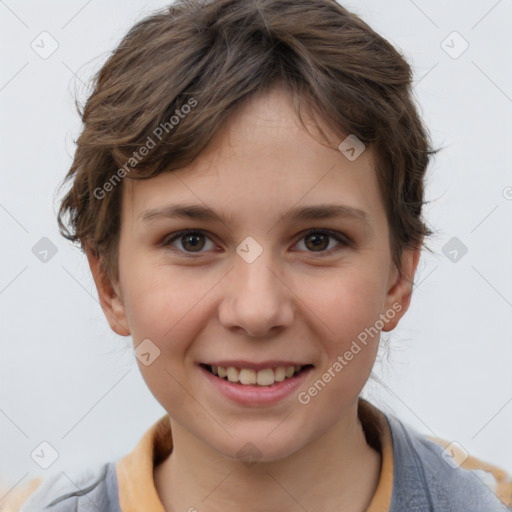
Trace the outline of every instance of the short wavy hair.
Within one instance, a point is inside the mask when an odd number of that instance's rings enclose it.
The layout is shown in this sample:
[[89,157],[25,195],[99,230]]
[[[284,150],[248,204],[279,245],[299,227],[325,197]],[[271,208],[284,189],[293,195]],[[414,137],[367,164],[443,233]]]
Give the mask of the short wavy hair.
[[76,102],[83,125],[72,164],[62,185],[72,183],[60,205],[58,222],[61,235],[98,255],[104,275],[118,281],[118,256],[122,186],[116,186],[122,179],[146,179],[184,167],[195,159],[234,111],[252,95],[280,85],[293,96],[298,117],[304,127],[302,107],[312,116],[317,115],[340,134],[353,134],[366,145],[373,145],[376,157],[375,168],[390,230],[390,249],[394,264],[401,272],[403,250],[423,247],[433,233],[422,220],[425,174],[433,151],[428,132],[419,115],[413,93],[411,67],[399,51],[358,17],[333,0],[180,0],[146,17],[132,27],[93,78],[93,91],[83,108]]

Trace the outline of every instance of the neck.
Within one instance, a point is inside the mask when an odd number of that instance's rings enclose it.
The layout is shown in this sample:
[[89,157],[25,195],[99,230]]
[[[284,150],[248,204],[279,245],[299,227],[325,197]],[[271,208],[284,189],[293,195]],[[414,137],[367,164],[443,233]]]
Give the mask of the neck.
[[368,445],[357,412],[357,402],[352,410],[321,437],[285,459],[268,462],[260,462],[250,465],[224,457],[171,420],[174,450],[155,470],[155,485],[165,510],[169,512],[187,511],[216,512],[225,511],[226,507],[253,512],[276,510],[291,512],[309,510],[326,511],[339,509],[342,503],[344,512],[358,512],[366,510],[376,489],[380,473],[381,458],[379,453]]

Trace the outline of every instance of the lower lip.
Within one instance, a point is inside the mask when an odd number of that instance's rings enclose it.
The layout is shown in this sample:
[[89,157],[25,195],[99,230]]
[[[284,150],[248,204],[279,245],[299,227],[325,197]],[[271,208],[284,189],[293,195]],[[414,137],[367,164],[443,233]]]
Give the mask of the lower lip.
[[237,383],[233,383],[215,376],[203,367],[199,366],[202,372],[215,388],[226,397],[237,403],[245,405],[265,405],[275,403],[289,396],[299,388],[307,376],[313,369],[313,367],[308,367],[292,378],[288,378],[283,381],[275,383],[271,386],[244,385]]

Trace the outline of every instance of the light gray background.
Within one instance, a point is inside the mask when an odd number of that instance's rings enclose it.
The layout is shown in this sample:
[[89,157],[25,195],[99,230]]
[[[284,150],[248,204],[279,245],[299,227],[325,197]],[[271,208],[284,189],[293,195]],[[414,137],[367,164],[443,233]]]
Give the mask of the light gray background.
[[[77,86],[82,100],[88,92],[85,83],[136,20],[166,3],[159,1],[12,1],[0,1],[2,60],[0,72],[1,134],[0,221],[2,239],[0,286],[0,477],[11,486],[25,484],[31,477],[116,459],[129,452],[147,428],[165,413],[146,387],[135,364],[128,339],[112,334],[100,308],[85,257],[57,234],[55,192],[70,165],[80,125],[73,103],[73,91]],[[411,308],[392,335],[390,357],[374,368],[379,380],[369,384],[365,394],[384,410],[391,411],[422,432],[458,442],[472,454],[512,471],[512,342],[512,174],[511,170],[512,108],[512,0],[451,1],[431,0],[350,1],[343,3],[402,50],[415,68],[415,92],[436,146],[446,146],[433,163],[428,175],[426,219],[440,234],[430,243],[436,254],[423,254]],[[60,458],[45,471],[29,455],[44,440],[57,449]],[[30,47],[44,30],[58,42],[58,49],[45,60]],[[31,251],[42,237],[48,237],[59,251],[44,264]],[[454,236],[468,248],[467,254],[452,263],[442,250]],[[455,30],[469,43],[469,49],[455,59],[463,41],[452,35],[442,47],[442,42]]]

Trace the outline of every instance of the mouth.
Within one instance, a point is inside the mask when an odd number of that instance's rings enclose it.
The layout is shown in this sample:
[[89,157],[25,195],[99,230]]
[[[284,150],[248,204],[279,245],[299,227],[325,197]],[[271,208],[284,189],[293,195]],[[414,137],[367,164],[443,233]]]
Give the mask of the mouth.
[[201,363],[200,366],[214,376],[225,381],[243,386],[272,387],[284,381],[296,378],[301,374],[313,367],[313,364],[280,366],[264,368],[258,370],[251,368],[239,368],[232,366],[217,366]]

